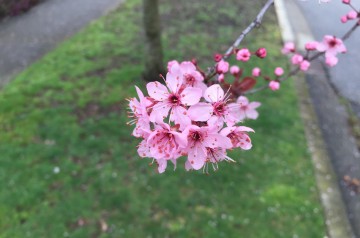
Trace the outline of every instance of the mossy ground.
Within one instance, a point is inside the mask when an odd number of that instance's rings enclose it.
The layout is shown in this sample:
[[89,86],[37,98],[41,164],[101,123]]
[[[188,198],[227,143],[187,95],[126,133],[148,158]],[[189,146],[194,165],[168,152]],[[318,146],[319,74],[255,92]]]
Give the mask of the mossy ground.
[[[8,238],[41,237],[244,237],[262,238],[297,237],[325,237],[324,221],[314,178],[310,157],[307,152],[302,123],[299,116],[296,96],[291,82],[283,83],[279,92],[265,91],[250,98],[263,102],[258,120],[244,123],[257,131],[252,136],[254,148],[248,152],[234,151],[229,155],[236,160],[236,164],[220,163],[220,170],[207,175],[197,172],[185,172],[180,164],[175,172],[170,169],[165,174],[157,175],[155,166],[149,167],[149,160],[141,159],[136,154],[137,140],[130,136],[132,128],[125,125],[128,120],[126,116],[127,105],[124,99],[135,95],[134,85],[141,85],[143,38],[141,27],[141,6],[139,0],[132,0],[125,3],[116,11],[98,20],[24,71],[0,92],[0,237]],[[210,66],[213,52],[223,52],[256,14],[262,1],[205,1],[171,1],[161,1],[166,59],[186,60],[196,57],[202,67]],[[276,66],[285,64],[285,60],[279,55],[280,39],[274,12],[269,11],[262,27],[250,34],[244,44],[253,51],[260,47],[267,47],[269,59],[252,61],[245,65],[248,75],[252,67],[260,66],[265,74],[271,74]],[[54,168],[60,168],[59,173],[54,173]]]

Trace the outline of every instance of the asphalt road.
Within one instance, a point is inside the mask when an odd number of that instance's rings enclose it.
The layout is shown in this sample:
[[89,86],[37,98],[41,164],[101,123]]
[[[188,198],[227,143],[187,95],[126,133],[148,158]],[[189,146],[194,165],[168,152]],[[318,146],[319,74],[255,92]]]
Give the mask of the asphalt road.
[[8,81],[17,73],[55,47],[60,42],[77,32],[92,20],[97,18],[114,8],[124,0],[48,0],[32,9],[28,12],[18,17],[5,19],[5,21],[0,22],[0,86]]
[[[318,0],[309,0],[305,1],[301,0],[297,0],[296,2],[302,11],[307,20],[313,34],[318,41],[320,41],[324,35],[334,35],[340,37],[344,35],[356,22],[354,20],[344,24],[340,22],[340,17],[347,14],[350,10],[349,6],[342,4],[340,0],[333,0],[328,3],[322,3],[320,4]],[[330,77],[333,84],[337,89],[341,96],[343,96],[353,103],[355,107],[354,108],[360,117],[360,72],[359,74],[360,66],[360,27],[350,38],[344,42],[348,50],[346,54],[339,56],[339,62],[337,66],[330,68]],[[353,5],[360,9],[360,0],[352,0]]]

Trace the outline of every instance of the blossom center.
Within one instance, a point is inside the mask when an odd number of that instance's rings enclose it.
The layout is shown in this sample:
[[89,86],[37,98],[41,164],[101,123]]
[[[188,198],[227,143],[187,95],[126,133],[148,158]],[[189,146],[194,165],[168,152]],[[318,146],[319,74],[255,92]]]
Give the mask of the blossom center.
[[179,96],[175,94],[171,94],[168,99],[171,104],[174,105],[178,105],[180,104],[180,100]]
[[225,106],[223,102],[216,102],[213,106],[214,110],[214,114],[218,116],[222,116],[224,114],[225,110]]
[[338,44],[337,43],[336,39],[333,39],[329,41],[329,45],[330,47],[334,47]]
[[200,132],[196,131],[191,131],[189,134],[189,138],[190,136],[192,140],[196,142],[201,141],[202,141],[202,136]]
[[185,74],[185,79],[187,84],[192,85],[193,85],[195,81],[195,77],[193,75],[189,74]]

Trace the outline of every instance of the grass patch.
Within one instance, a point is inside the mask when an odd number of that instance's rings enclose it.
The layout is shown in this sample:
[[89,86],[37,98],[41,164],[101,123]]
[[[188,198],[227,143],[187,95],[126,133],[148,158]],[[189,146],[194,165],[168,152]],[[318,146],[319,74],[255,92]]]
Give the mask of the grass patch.
[[[298,237],[323,237],[325,232],[322,210],[319,202],[311,163],[306,148],[302,124],[298,114],[297,103],[292,83],[284,83],[280,92],[265,92],[251,98],[263,102],[259,119],[245,124],[256,129],[253,139],[254,148],[247,152],[233,151],[231,155],[238,163],[234,165],[222,163],[219,171],[208,176],[198,172],[187,173],[181,168],[158,176],[154,167],[149,167],[148,161],[139,159],[135,147],[138,142],[130,136],[132,128],[125,126],[127,119],[125,98],[135,95],[134,84],[143,85],[140,79],[142,68],[142,32],[139,0],[128,1],[115,12],[95,22],[19,75],[0,94],[0,219],[0,237],[18,238],[29,237],[249,237],[261,238]],[[210,0],[205,4],[201,1],[182,2],[172,0],[161,1],[166,59],[186,60],[196,56],[204,67],[211,64],[212,54],[216,51],[222,52],[256,13],[261,1],[247,1],[243,3],[233,0],[222,2]],[[278,64],[286,64],[279,54],[280,39],[273,10],[266,15],[265,25],[246,39],[246,44],[252,51],[264,46],[269,49],[268,56],[275,60],[255,60],[248,64],[249,73],[252,67],[259,66],[269,75]]]

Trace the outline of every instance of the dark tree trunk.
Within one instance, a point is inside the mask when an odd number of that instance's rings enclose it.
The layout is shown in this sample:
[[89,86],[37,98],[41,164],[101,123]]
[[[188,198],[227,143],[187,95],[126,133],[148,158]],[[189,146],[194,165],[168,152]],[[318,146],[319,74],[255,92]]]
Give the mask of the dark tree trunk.
[[163,54],[161,38],[161,29],[159,11],[159,7],[158,0],[143,0],[143,21],[145,33],[145,52],[144,56],[145,60],[145,69],[143,75],[144,80],[149,81],[155,81],[159,80],[159,74],[165,74],[163,62]]

